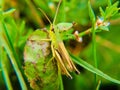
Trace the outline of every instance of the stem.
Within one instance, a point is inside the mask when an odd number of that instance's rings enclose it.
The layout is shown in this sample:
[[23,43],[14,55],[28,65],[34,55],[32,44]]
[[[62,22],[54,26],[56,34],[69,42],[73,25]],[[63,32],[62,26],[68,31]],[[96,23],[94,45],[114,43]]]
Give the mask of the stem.
[[60,82],[60,90],[64,90],[62,78],[61,71],[59,65],[57,63],[58,67],[58,75]]
[[[93,51],[93,56],[94,62],[96,69],[98,67],[97,64],[96,49],[96,37],[95,30],[95,26],[93,26],[92,29],[92,39]],[[96,85],[97,79],[97,75],[95,73],[95,87]]]
[[[90,34],[92,29],[90,28],[78,34],[79,37],[82,37],[88,34]],[[64,38],[63,36],[63,40],[75,39],[75,36],[72,34],[68,34],[70,35],[66,35]]]
[[77,36],[82,37],[83,36],[91,33],[91,28],[88,29],[78,34],[80,35]]
[[61,90],[64,90],[62,78],[62,75],[59,76],[60,80],[60,86]]

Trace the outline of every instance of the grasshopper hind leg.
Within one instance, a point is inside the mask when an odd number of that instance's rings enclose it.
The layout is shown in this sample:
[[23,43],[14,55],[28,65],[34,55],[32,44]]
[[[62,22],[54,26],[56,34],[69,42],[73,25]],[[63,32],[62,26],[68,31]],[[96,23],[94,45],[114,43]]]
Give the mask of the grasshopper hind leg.
[[51,49],[53,54],[53,58],[55,58],[57,62],[58,66],[59,69],[60,67],[61,72],[67,76],[71,79],[72,79],[72,77],[67,70],[62,60],[60,55],[57,50],[54,49],[53,45],[51,45]]
[[71,59],[70,61],[75,72],[75,73],[80,74],[80,72],[76,67],[74,63],[73,63]]
[[56,49],[55,51],[55,59],[56,59],[58,63],[60,68],[61,68],[62,73],[69,77],[71,80],[72,78],[72,77],[69,73],[62,60],[61,57],[57,51]]

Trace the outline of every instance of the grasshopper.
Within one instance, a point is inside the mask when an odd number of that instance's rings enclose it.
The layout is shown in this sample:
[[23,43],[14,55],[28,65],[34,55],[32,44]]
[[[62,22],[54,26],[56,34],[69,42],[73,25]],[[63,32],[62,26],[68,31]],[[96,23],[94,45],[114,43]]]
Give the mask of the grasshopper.
[[56,25],[55,26],[55,21],[57,16],[60,5],[60,3],[63,1],[61,0],[60,0],[57,7],[54,19],[53,18],[53,23],[52,23],[45,13],[44,12],[44,11],[39,8],[40,10],[44,15],[49,22],[50,24],[50,30],[48,31],[49,37],[50,38],[45,40],[49,41],[47,40],[51,41],[51,48],[53,56],[51,59],[51,60],[55,59],[57,62],[58,68],[60,68],[60,69],[62,73],[62,74],[66,75],[66,76],[71,78],[72,80],[72,77],[69,72],[73,72],[74,71],[78,73],[78,74],[80,73],[69,56],[69,55],[66,49],[62,39],[60,35],[60,32],[62,32],[66,30],[68,30],[73,27],[73,24],[71,23],[60,23]]

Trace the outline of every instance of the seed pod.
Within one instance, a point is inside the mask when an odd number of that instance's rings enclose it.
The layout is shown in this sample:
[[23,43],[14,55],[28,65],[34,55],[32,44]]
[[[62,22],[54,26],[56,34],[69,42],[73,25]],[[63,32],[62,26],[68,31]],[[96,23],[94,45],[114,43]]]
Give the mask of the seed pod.
[[[48,41],[43,41],[46,39],[48,39],[48,35],[47,32],[46,32],[42,30],[35,30],[37,31],[33,32],[31,36],[29,37],[25,46],[24,53],[24,59],[25,64],[24,69],[25,75],[26,75],[28,80],[30,83],[31,88],[35,90],[58,90],[59,88],[58,71],[57,65],[55,61],[56,60],[53,60],[49,62],[49,61],[52,57],[50,46],[50,42]],[[44,40],[42,40],[43,38]]]

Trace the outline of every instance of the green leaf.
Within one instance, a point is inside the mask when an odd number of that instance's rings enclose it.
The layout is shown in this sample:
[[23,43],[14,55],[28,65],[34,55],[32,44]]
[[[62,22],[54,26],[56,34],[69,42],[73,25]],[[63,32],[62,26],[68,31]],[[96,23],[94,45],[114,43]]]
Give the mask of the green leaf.
[[[1,49],[0,56],[0,64],[2,71],[3,76],[7,89],[9,88],[9,90],[13,90],[11,82],[10,83],[9,71],[6,63],[8,62],[5,62],[9,59],[7,59],[7,55],[3,47],[1,45],[0,47],[0,51]],[[1,55],[1,53],[2,53],[2,54]],[[9,66],[9,65],[8,64],[8,66]]]
[[70,55],[71,57],[74,62],[81,66],[89,71],[98,75],[106,79],[115,83],[120,84],[120,81],[113,78],[99,70],[88,63],[81,59],[76,57],[71,54]]
[[90,1],[88,1],[88,3],[89,15],[92,22],[93,24],[95,21],[95,15],[90,3]]
[[25,67],[24,71],[26,76],[29,81],[31,88],[35,90],[59,90],[59,80],[57,64],[55,64],[54,60],[52,61],[49,60],[52,58],[52,54],[50,48],[50,42],[48,41],[44,41],[40,39],[47,39],[48,35],[48,33],[43,31],[44,30],[37,30],[33,32],[28,39],[26,44],[25,46],[24,53]]
[[14,12],[16,9],[12,8],[8,10],[3,13],[4,16],[6,16]]
[[101,16],[102,17],[106,16],[105,15],[105,13],[103,9],[102,8],[102,7],[99,8]]
[[21,36],[24,32],[25,28],[25,21],[22,21],[21,25],[20,23],[20,27],[19,32]]
[[98,29],[106,31],[110,31],[109,30],[108,26],[101,26],[99,27],[98,28]]
[[108,6],[109,8],[112,4],[111,0],[108,0]]
[[16,55],[15,57],[16,52],[12,50],[14,50],[13,43],[12,45],[11,41],[7,32],[8,30],[6,25],[5,22],[1,22],[3,23],[0,23],[0,27],[1,25],[0,30],[2,30],[2,34],[1,32],[0,35],[1,41],[9,57],[13,67],[15,71],[21,86],[21,88],[27,90],[27,87],[24,80],[20,70],[16,61],[19,59],[16,59]]
[[106,6],[105,15],[104,19],[108,19],[112,17],[116,14],[118,13],[119,8],[117,8],[119,2],[116,2],[112,5],[107,7]]

